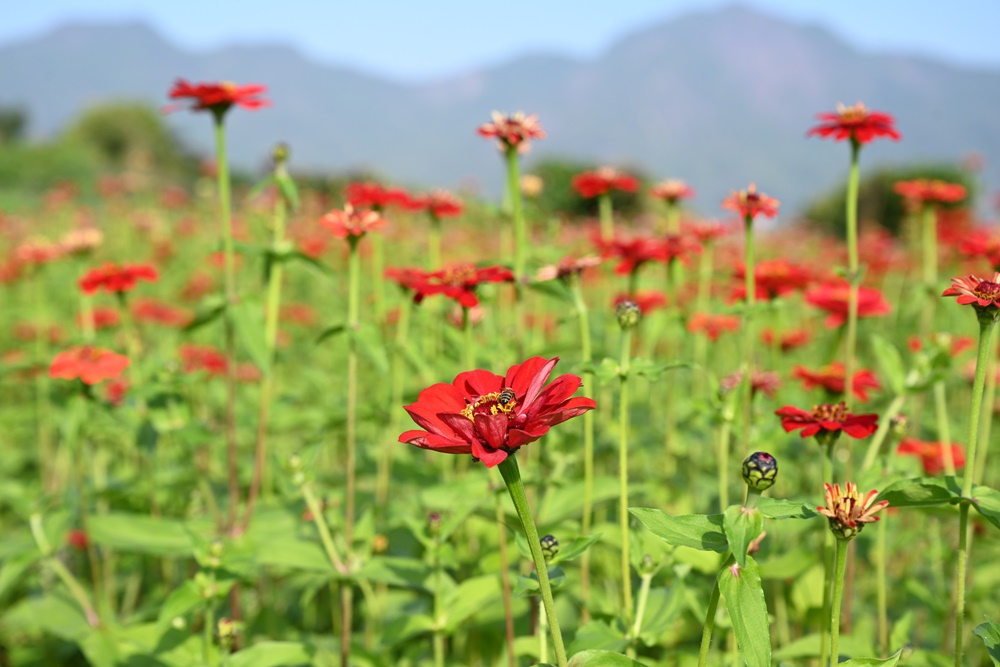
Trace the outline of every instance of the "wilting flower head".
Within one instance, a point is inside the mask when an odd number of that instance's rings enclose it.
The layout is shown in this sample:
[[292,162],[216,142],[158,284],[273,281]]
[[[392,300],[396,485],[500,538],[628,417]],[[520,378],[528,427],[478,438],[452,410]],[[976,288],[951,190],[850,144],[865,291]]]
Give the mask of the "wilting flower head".
[[[929,442],[918,440],[914,438],[903,438],[896,450],[898,454],[916,456],[920,458],[925,473],[929,475],[936,475],[945,471],[945,459],[946,445],[941,442]],[[947,446],[951,448],[951,456],[956,470],[962,470],[967,462],[964,450],[961,445],[953,443]]]
[[970,275],[966,277],[952,278],[952,286],[943,292],[941,296],[957,296],[957,303],[963,305],[971,305],[979,311],[996,313],[1000,306],[1000,272],[995,272],[991,279],[981,279],[974,275]]
[[[231,82],[191,84],[183,79],[178,79],[169,93],[170,99],[189,99],[193,101],[192,111],[210,111],[220,118],[234,105],[249,109],[257,109],[269,105],[270,101],[260,98],[266,91],[266,86],[255,84],[239,86]],[[172,105],[165,110],[169,111],[177,110],[181,105]]]
[[734,315],[718,314],[696,313],[687,321],[687,330],[692,333],[703,333],[713,342],[718,340],[722,333],[734,331],[738,330],[740,326],[740,318]]
[[512,282],[514,278],[513,273],[504,266],[477,267],[472,264],[460,264],[429,272],[424,272],[413,268],[406,277],[407,282],[405,286],[415,290],[414,303],[420,303],[425,297],[440,294],[456,301],[464,308],[472,308],[480,304],[475,292],[477,286],[482,283]]
[[602,263],[602,258],[592,255],[577,258],[572,256],[565,257],[557,264],[540,268],[536,274],[535,280],[538,282],[543,282],[555,279],[567,279],[573,276],[578,276],[584,271],[590,268],[594,268]]
[[486,138],[497,138],[498,149],[505,152],[514,149],[522,153],[529,151],[531,139],[543,139],[546,135],[541,127],[535,114],[526,115],[522,112],[517,112],[512,115],[506,115],[494,110],[491,115],[492,122],[480,125],[476,130],[479,135]]
[[826,506],[817,506],[817,511],[828,518],[831,531],[839,540],[850,540],[860,533],[866,523],[873,523],[881,518],[874,515],[889,505],[887,500],[875,502],[878,493],[875,489],[871,491],[862,499],[859,494],[856,484],[847,481],[843,493],[838,484],[831,485],[825,482],[825,500]]
[[899,181],[894,184],[894,191],[905,199],[917,206],[933,205],[960,202],[966,197],[967,193],[965,186],[957,183],[950,183],[937,179],[918,179],[907,181]]
[[90,270],[79,281],[79,286],[84,293],[93,294],[102,289],[112,293],[121,293],[130,291],[134,289],[139,280],[154,282],[158,280],[159,275],[154,266],[147,264],[130,264],[118,265],[110,261],[101,266]]
[[781,418],[781,424],[784,430],[789,433],[800,429],[803,438],[815,435],[821,444],[829,444],[835,441],[841,432],[857,439],[868,437],[876,431],[878,414],[866,414],[856,415],[849,413],[844,401],[837,404],[818,404],[810,412],[791,406],[785,406],[774,413]]
[[745,220],[751,220],[758,215],[763,215],[771,219],[777,215],[780,201],[757,191],[755,184],[750,184],[747,189],[733,192],[721,203],[724,209],[736,211]]
[[777,460],[771,454],[764,452],[755,452],[745,458],[742,464],[742,476],[748,487],[758,491],[763,491],[769,488],[775,483],[778,470]]
[[[826,327],[833,328],[844,324],[848,318],[848,311],[850,287],[847,282],[824,283],[808,290],[805,295],[805,300],[810,304],[827,312]],[[857,318],[873,317],[885,315],[891,312],[891,306],[878,289],[867,287],[858,287]]]
[[694,196],[694,190],[683,181],[676,179],[668,179],[652,186],[649,192],[650,196],[655,198],[664,200],[669,204],[675,204],[682,199],[690,198]]
[[348,203],[343,210],[338,209],[332,210],[321,218],[320,225],[328,229],[335,237],[356,240],[362,238],[366,233],[380,230],[387,224],[377,211],[370,209],[356,209]]
[[638,180],[630,175],[622,173],[610,167],[602,167],[596,170],[583,172],[573,177],[572,182],[573,187],[581,197],[588,199],[606,194],[613,190],[617,190],[625,192],[635,192],[638,188]]
[[537,440],[546,434],[551,427],[597,407],[593,399],[571,396],[580,387],[581,379],[573,375],[562,375],[548,386],[544,386],[558,360],[534,357],[512,366],[503,377],[482,369],[460,373],[451,384],[441,383],[422,390],[417,402],[404,407],[421,430],[411,430],[400,435],[399,441],[426,449],[453,454],[469,454],[489,467],[495,467],[522,446]]
[[876,138],[883,137],[899,140],[900,135],[894,126],[895,121],[890,114],[868,110],[863,103],[859,102],[851,108],[838,103],[836,112],[832,113],[828,112],[816,114],[821,123],[808,131],[807,136],[817,135],[823,138],[832,138],[837,141],[849,140],[857,144],[866,144]]
[[92,346],[85,346],[72,348],[59,353],[50,364],[49,371],[49,377],[68,380],[79,379],[85,384],[93,385],[105,380],[115,378],[130,365],[129,358],[106,349]]
[[[844,394],[845,384],[845,368],[843,362],[833,362],[815,371],[810,370],[798,364],[793,371],[793,375],[802,381],[805,388],[810,389],[821,387],[829,393],[836,395]],[[852,375],[852,393],[858,400],[868,401],[868,389],[878,390],[881,385],[873,372],[867,369],[858,369]]]

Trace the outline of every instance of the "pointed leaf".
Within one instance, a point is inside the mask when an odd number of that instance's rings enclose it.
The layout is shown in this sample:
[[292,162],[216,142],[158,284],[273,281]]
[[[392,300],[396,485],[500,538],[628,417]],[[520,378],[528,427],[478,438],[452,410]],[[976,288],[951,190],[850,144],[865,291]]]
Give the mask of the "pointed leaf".
[[264,641],[236,652],[227,659],[226,663],[227,667],[289,667],[295,665],[307,665],[312,664],[312,659],[315,652],[312,647],[300,642],[290,642]]
[[901,649],[888,658],[884,659],[874,658],[855,658],[839,663],[839,667],[894,667],[898,662],[903,649]]
[[769,667],[771,663],[771,647],[767,609],[757,564],[752,557],[746,556],[746,567],[741,567],[737,564],[724,568],[719,574],[718,583],[733,625],[733,629],[740,654],[748,667]]
[[[613,627],[606,622],[601,620],[588,623],[579,628],[569,649],[572,654],[580,651],[591,652],[586,649],[602,649],[600,653],[607,651],[622,651],[628,644],[628,640],[622,630],[618,626]],[[579,662],[573,663],[571,660],[571,664],[581,665],[600,664],[600,663]],[[574,654],[574,660],[581,656]]]
[[961,499],[961,487],[955,477],[941,477],[939,478],[911,478],[898,481],[890,485],[879,494],[878,500],[888,500],[891,507],[931,507],[958,503]]
[[972,494],[973,498],[973,507],[988,521],[996,527],[1000,529],[1000,493],[993,489],[982,485],[973,486]]
[[807,519],[812,518],[818,515],[815,504],[811,503],[793,501],[784,499],[777,499],[763,496],[758,499],[757,507],[765,517],[772,519]]
[[265,376],[270,372],[271,360],[271,355],[268,351],[264,330],[264,319],[261,304],[255,300],[246,299],[229,309],[229,315],[236,333],[253,362]]
[[748,510],[738,505],[733,505],[726,509],[724,516],[724,531],[733,555],[740,567],[746,567],[747,550],[749,546],[762,532],[763,522],[763,516],[758,509]]
[[685,546],[701,550],[721,553],[726,551],[729,547],[723,527],[724,520],[722,514],[710,515],[689,515],[673,517],[660,510],[649,508],[629,508],[630,512],[635,516],[651,531],[669,544],[676,546]]
[[588,650],[576,654],[569,660],[568,667],[645,667],[645,665],[619,653],[597,650]]
[[906,372],[902,357],[896,347],[885,338],[877,334],[872,334],[869,339],[883,377],[887,380],[894,396],[901,396],[905,391]]
[[377,327],[369,323],[363,323],[356,329],[348,330],[348,334],[380,374],[387,375],[390,370],[388,355]]
[[989,616],[985,615],[986,621],[975,628],[974,633],[982,639],[986,647],[987,652],[991,659],[995,667],[1000,667],[1000,625]]
[[332,337],[346,332],[347,328],[345,324],[341,323],[328,327],[322,331],[316,339],[316,343],[319,344]]
[[550,562],[550,566],[563,562],[574,560],[582,555],[594,544],[601,539],[601,534],[577,537],[568,544],[561,544],[558,552]]

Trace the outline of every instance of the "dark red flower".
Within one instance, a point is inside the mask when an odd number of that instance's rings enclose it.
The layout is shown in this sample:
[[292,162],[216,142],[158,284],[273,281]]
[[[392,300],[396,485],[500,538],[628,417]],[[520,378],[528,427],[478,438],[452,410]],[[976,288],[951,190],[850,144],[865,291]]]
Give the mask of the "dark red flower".
[[581,197],[588,199],[606,194],[613,190],[617,190],[625,192],[635,192],[638,188],[638,180],[632,176],[619,172],[611,167],[602,167],[596,170],[583,172],[573,177],[572,182],[573,187]]
[[958,251],[969,258],[984,258],[994,270],[1000,270],[1000,237],[985,229],[979,229],[963,235],[958,242]]
[[957,303],[963,305],[972,305],[978,310],[993,310],[1000,307],[1000,272],[995,272],[991,279],[981,279],[974,275],[970,275],[966,277],[952,278],[952,286],[943,292],[941,296],[957,296]]
[[495,111],[491,113],[492,122],[480,125],[477,129],[477,133],[484,138],[496,138],[498,147],[502,152],[515,149],[522,153],[529,151],[531,139],[543,139],[546,135],[541,127],[535,114],[527,115],[521,112],[506,116],[500,112]]
[[658,309],[666,307],[668,303],[666,295],[661,292],[650,290],[640,290],[631,295],[625,294],[620,294],[615,297],[613,301],[613,306],[616,307],[621,303],[625,301],[631,301],[638,305],[643,317]]
[[[797,329],[781,333],[778,337],[777,341],[782,352],[788,352],[802,346],[806,345],[811,339],[811,333],[805,329]],[[772,345],[776,342],[775,333],[772,329],[765,329],[761,335],[762,341],[768,346]]]
[[860,102],[850,108],[839,103],[835,113],[828,112],[817,114],[821,124],[807,131],[807,136],[817,135],[823,138],[832,138],[837,141],[850,140],[859,144],[865,144],[878,137],[886,137],[896,140],[900,139],[900,135],[894,126],[895,121],[891,115],[882,112],[870,111]]
[[917,179],[909,181],[899,181],[894,184],[894,191],[905,199],[909,200],[917,206],[953,203],[961,202],[967,196],[967,190],[962,184],[950,183],[937,179]]
[[88,385],[94,385],[104,380],[116,378],[129,366],[130,362],[126,356],[118,354],[110,350],[92,346],[85,346],[72,348],[59,353],[50,364],[49,371],[50,377],[69,380],[78,379]]
[[394,205],[404,207],[411,202],[410,196],[403,190],[399,188],[386,188],[376,182],[354,182],[346,186],[345,197],[347,203],[356,209],[371,209],[381,212]]
[[[209,110],[220,116],[226,112],[234,105],[249,109],[257,109],[269,105],[270,101],[260,98],[266,91],[266,86],[255,84],[239,86],[230,82],[192,84],[182,79],[178,79],[169,93],[171,99],[188,99],[193,101],[192,110],[197,111]],[[172,105],[165,110],[174,111],[182,105]]]
[[387,224],[377,211],[370,209],[356,209],[348,203],[343,210],[337,209],[330,211],[321,219],[319,224],[329,230],[337,238],[345,238],[359,239],[367,233],[380,230]]
[[460,373],[451,384],[442,383],[423,389],[417,402],[404,407],[422,430],[410,430],[400,435],[400,442],[440,452],[454,454],[469,454],[489,467],[495,467],[522,446],[538,440],[553,426],[595,408],[596,404],[592,399],[580,397],[571,398],[581,384],[581,379],[574,375],[561,375],[548,386],[544,386],[558,360],[534,357],[512,366],[503,377],[482,369]]
[[168,327],[179,328],[186,326],[193,320],[193,314],[185,309],[180,308],[152,299],[143,299],[131,304],[131,310],[137,321],[146,322]]
[[747,189],[733,192],[721,203],[724,209],[736,211],[745,220],[755,218],[758,214],[770,218],[777,216],[780,201],[757,191],[755,184],[750,184]]
[[181,358],[183,371],[188,374],[203,371],[213,376],[222,376],[226,374],[228,367],[228,361],[224,353],[209,345],[185,344],[180,347],[179,354]]
[[782,407],[774,413],[781,418],[781,425],[787,433],[800,429],[803,438],[817,435],[821,440],[823,436],[834,436],[841,431],[854,438],[860,439],[872,435],[877,429],[878,414],[868,414],[856,415],[849,413],[845,404],[841,402],[837,404],[822,404],[815,406],[811,412],[791,406]]
[[121,293],[133,290],[140,279],[150,282],[156,282],[160,276],[153,265],[145,264],[128,264],[118,265],[112,262],[107,262],[101,266],[90,270],[79,280],[79,286],[84,293],[93,294],[100,290],[115,293]]
[[[942,473],[946,469],[944,461],[945,453],[945,443],[921,441],[913,438],[903,438],[896,450],[898,454],[920,456],[922,467],[927,475],[936,475]],[[950,444],[952,460],[957,471],[963,469],[966,463],[966,458],[964,450],[960,444]]]
[[650,261],[666,262],[666,248],[661,239],[652,237],[643,237],[629,238],[619,237],[605,241],[596,237],[595,242],[603,258],[617,258],[619,261],[615,268],[615,274],[627,275],[637,270],[643,264]]
[[[844,324],[848,318],[849,286],[846,282],[823,283],[806,292],[805,298],[808,303],[827,312],[828,316],[825,321],[827,327],[834,328]],[[863,287],[858,287],[858,318],[872,317],[885,315],[891,312],[891,306],[884,298],[881,292],[877,288]]]
[[[798,364],[793,371],[793,375],[802,381],[804,388],[811,389],[819,387],[831,394],[843,395],[845,386],[845,368],[843,362],[833,362],[816,371],[812,371]],[[852,393],[859,401],[867,401],[869,397],[868,389],[878,390],[881,386],[873,371],[861,368],[852,373]]]
[[480,267],[470,264],[461,264],[430,272],[424,272],[412,268],[405,279],[409,283],[402,286],[415,290],[414,303],[420,303],[425,297],[440,294],[456,301],[464,308],[472,308],[480,304],[474,290],[480,283],[512,282],[514,278],[513,273],[505,267],[499,266]]
[[86,533],[80,529],[72,529],[67,532],[66,539],[66,543],[72,548],[77,551],[85,551],[90,543]]
[[696,313],[687,321],[687,330],[692,333],[703,333],[713,342],[719,339],[722,333],[734,331],[738,330],[740,326],[740,318],[732,315],[719,314]]
[[649,191],[649,195],[654,198],[661,199],[670,204],[674,204],[683,199],[687,199],[694,196],[694,190],[683,181],[676,179],[667,179],[651,187]]

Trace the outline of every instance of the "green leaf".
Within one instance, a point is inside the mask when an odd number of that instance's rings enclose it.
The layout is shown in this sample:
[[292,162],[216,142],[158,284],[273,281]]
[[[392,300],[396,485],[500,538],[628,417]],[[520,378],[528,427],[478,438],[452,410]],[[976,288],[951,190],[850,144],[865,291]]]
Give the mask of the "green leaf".
[[386,583],[390,585],[412,588],[420,588],[431,591],[431,579],[434,575],[431,567],[421,561],[415,559],[399,557],[381,556],[367,561],[355,576],[359,579]]
[[724,516],[724,532],[733,555],[740,567],[746,567],[747,551],[751,542],[759,536],[763,527],[763,516],[758,509],[748,510],[738,505],[732,505],[726,509]]
[[[519,576],[514,588],[513,593],[515,597],[522,598],[539,595],[541,589],[535,572],[527,576]],[[553,567],[548,570],[550,585],[554,591],[559,588],[566,582],[566,576],[564,571],[559,567]]]
[[293,259],[305,264],[310,268],[322,275],[328,277],[333,275],[333,272],[325,265],[316,259],[305,254],[297,250],[291,250],[286,255],[286,259]]
[[873,334],[869,338],[874,353],[883,376],[887,380],[893,394],[898,397],[906,391],[906,372],[902,357],[896,347],[885,338],[877,334]]
[[574,303],[574,298],[572,292],[563,280],[556,279],[548,281],[528,283],[528,287],[533,290],[561,301],[570,304]]
[[987,615],[983,615],[988,620],[975,628],[974,633],[982,639],[985,645],[987,652],[991,659],[995,667],[1000,667],[1000,625]]
[[206,298],[196,312],[194,319],[181,330],[187,333],[192,332],[220,318],[226,312],[226,304],[223,298],[217,294]]
[[988,521],[998,528],[1000,528],[1000,493],[989,487],[978,485],[972,488],[973,507]]
[[899,660],[902,650],[901,649],[888,658],[884,659],[872,658],[855,658],[839,663],[839,667],[895,667]]
[[749,667],[769,667],[771,663],[771,650],[768,615],[758,567],[753,558],[746,556],[746,567],[741,567],[737,564],[724,568],[720,573],[718,579],[719,586],[732,622],[740,655]]
[[587,650],[576,654],[569,660],[568,667],[645,667],[645,665],[619,653],[599,650]]
[[[813,633],[792,641],[774,652],[773,658],[779,662],[795,661],[797,665],[803,658],[819,657],[821,650],[821,642],[819,633]],[[870,653],[873,649],[868,642],[849,635],[841,635],[839,653],[843,655],[852,655]],[[820,573],[822,578],[822,567]]]
[[290,667],[300,665],[311,665],[314,650],[311,646],[298,642],[287,642],[265,641],[239,651],[229,657],[226,663],[228,667]]
[[388,355],[385,347],[382,342],[382,338],[376,326],[370,323],[362,323],[355,329],[349,329],[348,334],[353,341],[361,350],[380,374],[387,375],[390,370]]
[[446,606],[445,627],[449,633],[454,632],[470,617],[500,599],[501,591],[497,575],[487,575],[465,580],[450,593]]
[[0,601],[2,601],[8,592],[13,589],[19,584],[23,582],[22,577],[29,568],[42,558],[42,554],[36,550],[19,554],[6,560],[0,568]]
[[911,637],[915,618],[913,610],[907,610],[893,625],[891,634],[889,640],[889,646],[897,645],[898,646],[906,646],[911,644]]
[[275,178],[273,173],[270,173],[255,183],[247,193],[246,198],[247,201],[252,201],[262,194],[267,188],[275,182]]
[[599,541],[602,535],[597,533],[597,535],[577,537],[567,544],[561,544],[558,552],[549,563],[551,565],[574,560],[582,555],[594,544]]
[[815,504],[781,499],[777,499],[763,496],[758,499],[757,506],[765,517],[772,519],[807,519],[812,518],[818,515]]
[[382,636],[382,641],[389,645],[395,645],[413,636],[434,631],[434,620],[426,614],[404,614],[387,625]]
[[279,173],[275,175],[274,180],[280,193],[289,209],[293,211],[298,209],[300,205],[300,200],[297,186],[292,178],[286,173]]
[[271,356],[268,351],[264,330],[264,320],[261,304],[255,300],[248,299],[240,302],[228,310],[236,333],[253,362],[264,375],[270,374]]
[[638,358],[631,361],[630,372],[648,379],[649,380],[655,380],[668,371],[686,368],[691,368],[692,364],[685,362],[658,362],[648,359],[642,358]]
[[649,530],[669,544],[677,546],[685,546],[706,551],[725,552],[729,547],[723,527],[724,520],[722,514],[710,515],[688,515],[673,517],[660,510],[649,508],[629,508],[630,512],[640,520]]
[[814,548],[807,547],[800,544],[794,548],[781,550],[768,560],[759,562],[759,567],[762,579],[788,581],[796,579],[810,568],[816,561],[816,552]]
[[319,344],[332,337],[347,332],[347,325],[342,323],[325,328],[316,338],[316,343]]
[[[607,622],[598,620],[588,623],[579,628],[569,649],[571,653],[577,654],[580,650],[592,653],[611,651],[622,651],[628,644],[628,639],[620,628],[610,626]],[[575,662],[569,663],[579,665],[599,664],[601,663]],[[574,655],[573,661],[578,659],[581,655]],[[599,651],[587,651],[587,649],[602,649]]]
[[88,517],[88,536],[97,544],[110,547],[115,550],[164,556],[191,556],[195,545],[188,527],[185,523],[177,520],[135,514],[117,513],[109,513]]
[[640,639],[646,646],[655,646],[661,642],[663,634],[669,630],[679,617],[685,606],[686,598],[686,589],[682,579],[677,578],[672,588],[655,588],[650,591],[640,633]]
[[961,487],[955,477],[937,477],[935,478],[911,478],[898,481],[890,485],[879,494],[878,500],[888,500],[890,507],[931,507],[958,503],[961,499]]
[[179,587],[173,590],[161,605],[157,620],[162,625],[168,625],[176,618],[185,616],[189,612],[204,604],[200,589],[193,580],[187,580]]

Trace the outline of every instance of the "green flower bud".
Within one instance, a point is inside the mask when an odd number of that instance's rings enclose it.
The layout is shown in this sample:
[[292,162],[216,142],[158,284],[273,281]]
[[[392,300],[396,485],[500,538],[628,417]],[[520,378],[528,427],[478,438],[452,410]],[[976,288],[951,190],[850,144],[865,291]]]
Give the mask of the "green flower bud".
[[742,466],[742,475],[747,486],[757,491],[763,491],[769,488],[774,484],[778,470],[777,460],[767,452],[755,452],[744,460]]
[[559,544],[557,539],[552,535],[545,535],[540,539],[540,543],[545,561],[549,562],[556,556],[559,550]]
[[641,319],[641,309],[634,301],[628,300],[624,300],[619,302],[616,308],[616,317],[621,328],[625,330],[635,328]]

